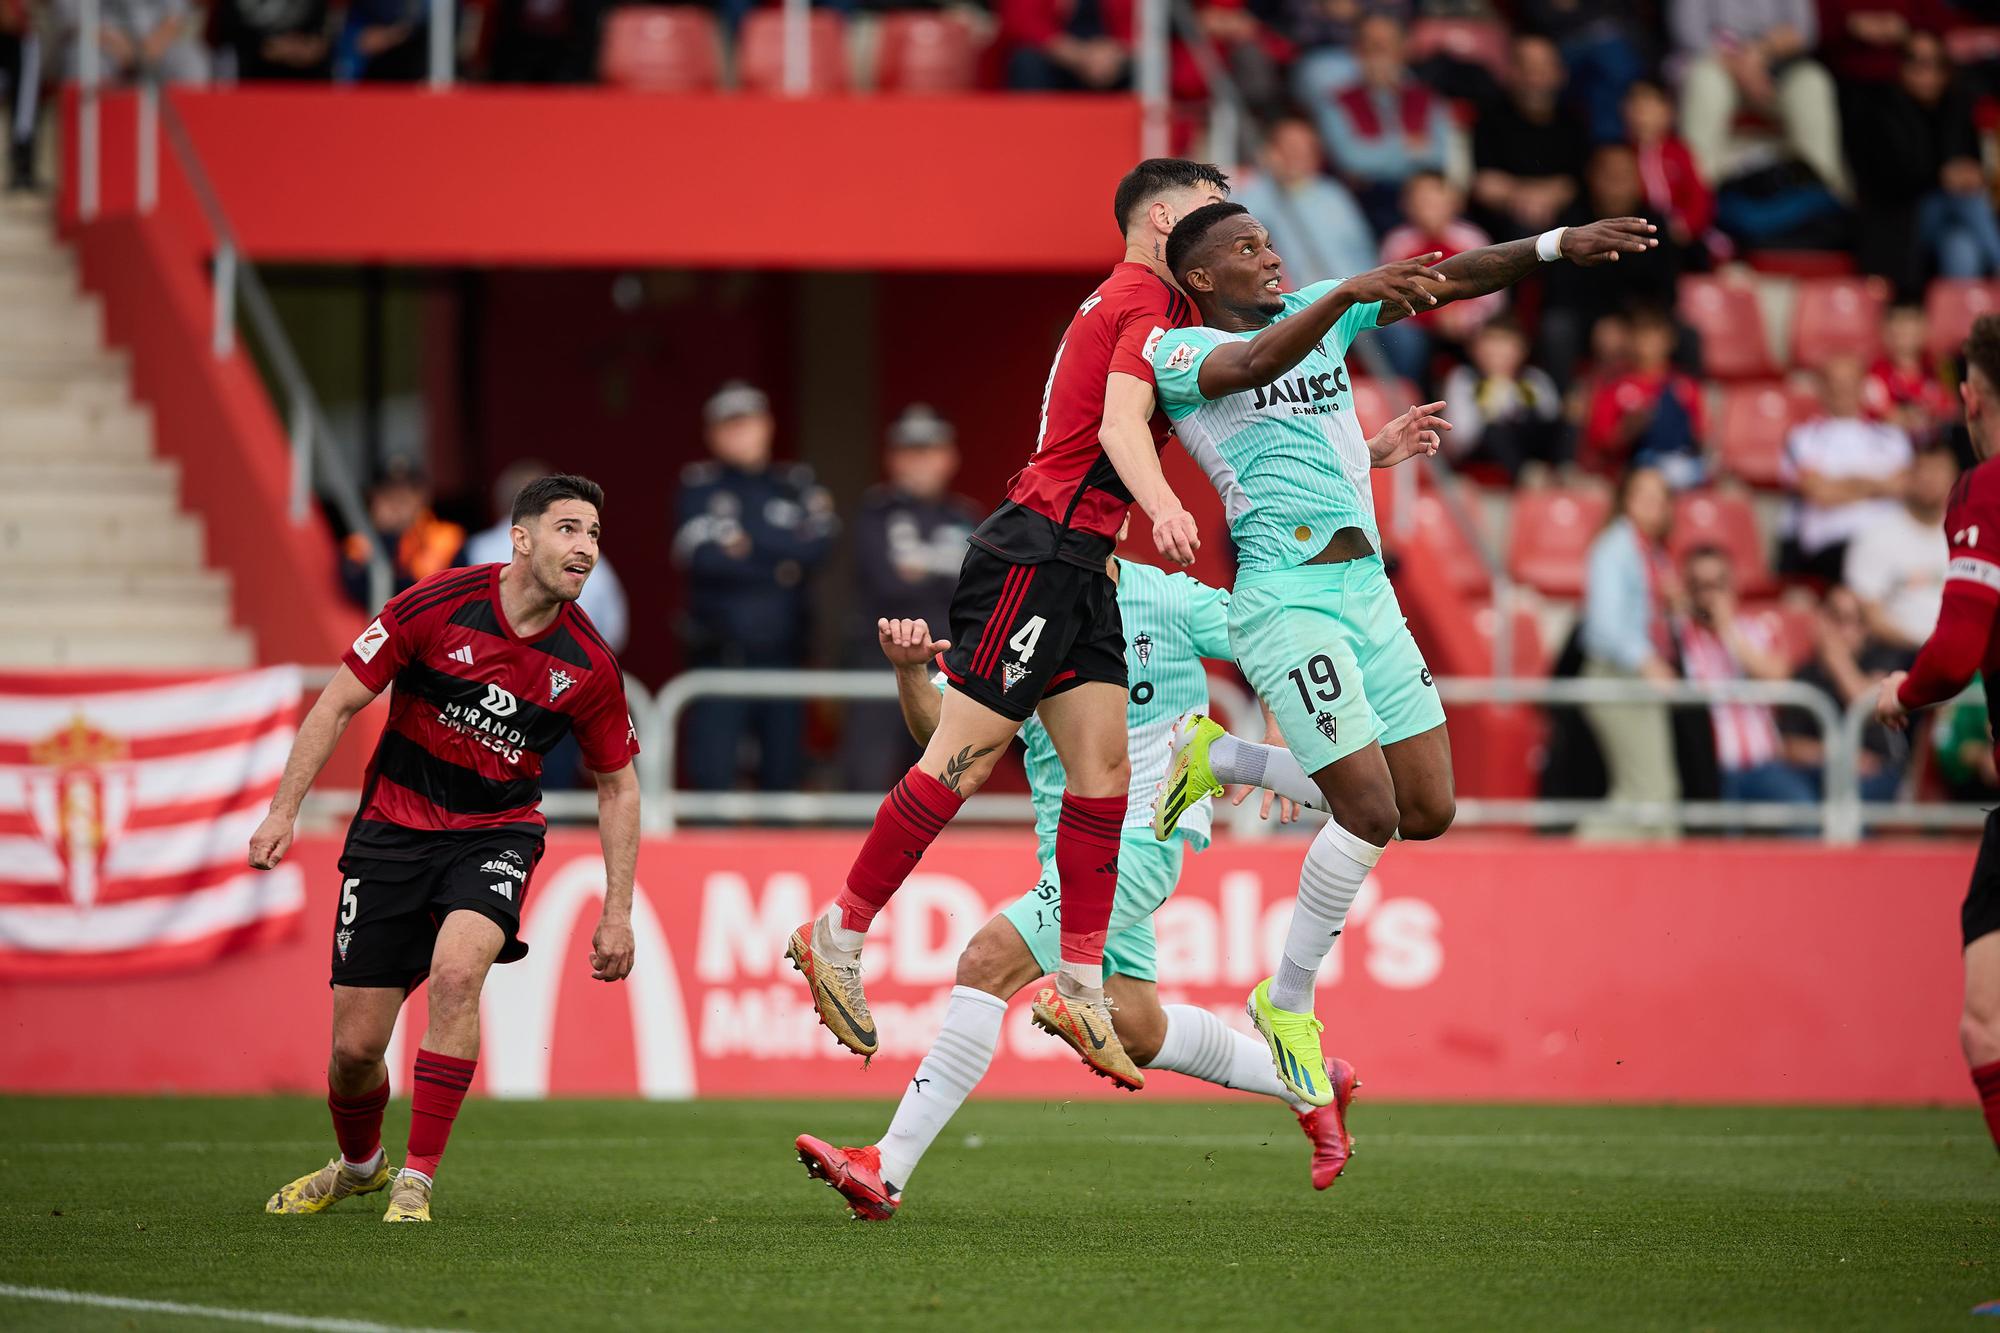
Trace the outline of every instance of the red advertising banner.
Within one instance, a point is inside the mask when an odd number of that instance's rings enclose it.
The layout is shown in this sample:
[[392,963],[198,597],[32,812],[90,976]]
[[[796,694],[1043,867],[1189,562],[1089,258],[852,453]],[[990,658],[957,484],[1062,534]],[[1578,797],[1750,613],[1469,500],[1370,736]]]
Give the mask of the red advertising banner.
[[[1970,1096],[1954,1039],[1960,985],[1957,907],[1973,853],[1965,843],[1830,849],[1749,840],[1642,849],[1455,836],[1433,844],[1393,846],[1359,897],[1318,992],[1329,1050],[1355,1061],[1376,1098],[1624,1101],[1959,1102]],[[948,834],[876,925],[865,964],[883,1052],[866,1070],[815,1025],[804,988],[781,954],[788,931],[833,896],[858,840],[851,833],[760,833],[649,838],[641,850],[636,926],[640,967],[621,987],[590,981],[586,957],[603,879],[594,837],[557,833],[526,900],[527,960],[495,970],[486,998],[479,1086],[490,1095],[887,1096],[898,1093],[936,1029],[961,945],[994,910],[1036,882],[1031,841],[1021,834]],[[75,983],[0,978],[0,1087],[17,1091],[315,1091],[322,1087],[329,1009],[326,980],[337,885],[335,839],[307,838],[292,853],[310,888],[306,923],[283,941],[179,973]],[[1188,863],[1180,890],[1158,916],[1161,995],[1210,1007],[1240,1024],[1242,999],[1278,951],[1303,842],[1223,840]],[[1033,1029],[1017,1003],[983,1091],[994,1095],[1084,1097],[1105,1094],[1059,1042]],[[421,997],[406,1014],[394,1059],[403,1084],[424,1018]],[[1207,1085],[1162,1075],[1142,1095],[1216,1095]]]

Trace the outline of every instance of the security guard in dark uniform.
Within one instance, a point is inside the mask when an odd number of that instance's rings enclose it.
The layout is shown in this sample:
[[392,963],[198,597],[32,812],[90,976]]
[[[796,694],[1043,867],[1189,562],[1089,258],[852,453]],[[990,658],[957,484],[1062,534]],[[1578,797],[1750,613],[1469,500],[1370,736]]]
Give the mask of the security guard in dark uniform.
[[[948,489],[960,463],[952,426],[925,403],[910,405],[889,428],[885,482],[867,491],[854,524],[855,596],[845,659],[850,667],[875,670],[882,663],[876,627],[877,618],[922,618],[942,634],[969,535],[983,514],[972,502]],[[849,707],[842,748],[844,787],[857,792],[889,788],[919,757],[895,706],[858,704]]]
[[[772,464],[774,425],[765,393],[734,380],[721,388],[703,408],[711,459],[686,467],[676,505],[675,562],[689,574],[684,633],[690,666],[765,669],[801,667],[808,647],[809,580],[828,554],[837,526],[830,497],[804,464]],[[687,724],[687,775],[696,789],[725,790],[734,787],[745,736],[756,738],[758,787],[770,791],[798,790],[803,782],[804,704],[793,700],[713,699],[691,707]]]

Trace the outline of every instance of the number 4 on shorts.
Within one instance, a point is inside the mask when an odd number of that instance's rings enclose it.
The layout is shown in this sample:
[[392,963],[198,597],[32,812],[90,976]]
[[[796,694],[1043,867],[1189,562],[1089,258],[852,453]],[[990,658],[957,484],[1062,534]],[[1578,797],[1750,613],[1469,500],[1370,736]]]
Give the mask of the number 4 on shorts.
[[1037,615],[1030,618],[1007,642],[1007,647],[1018,655],[1018,662],[1027,663],[1032,657],[1045,625],[1044,617]]

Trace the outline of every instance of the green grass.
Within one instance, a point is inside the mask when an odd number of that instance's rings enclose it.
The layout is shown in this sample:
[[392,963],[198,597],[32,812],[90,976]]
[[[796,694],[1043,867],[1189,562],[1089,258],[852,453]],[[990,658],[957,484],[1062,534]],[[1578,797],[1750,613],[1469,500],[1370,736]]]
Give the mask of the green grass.
[[[1255,1102],[970,1103],[921,1168],[899,1216],[888,1224],[850,1223],[833,1192],[806,1178],[789,1145],[799,1131],[860,1143],[880,1133],[888,1107],[853,1103],[471,1103],[455,1134],[428,1228],[381,1226],[381,1196],[348,1202],[317,1218],[266,1217],[260,1207],[274,1187],[322,1162],[329,1151],[324,1105],[307,1099],[224,1100],[0,1099],[0,1283],[408,1325],[474,1329],[934,1327],[965,1333],[1036,1327],[1871,1329],[1990,1327],[1970,1307],[2000,1297],[2000,1165],[1973,1111],[1356,1106],[1360,1151],[1347,1176],[1325,1195],[1308,1188],[1304,1140],[1283,1110]],[[204,1320],[0,1299],[0,1328],[188,1328]],[[389,1141],[399,1145],[408,1114],[392,1106]]]

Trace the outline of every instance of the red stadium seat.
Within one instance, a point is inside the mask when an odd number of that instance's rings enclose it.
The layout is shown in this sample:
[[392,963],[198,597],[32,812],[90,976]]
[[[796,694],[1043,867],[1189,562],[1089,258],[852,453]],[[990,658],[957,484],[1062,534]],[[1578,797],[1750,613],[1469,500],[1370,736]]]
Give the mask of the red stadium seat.
[[1774,645],[1782,651],[1791,667],[1795,670],[1803,666],[1815,653],[1818,640],[1818,616],[1811,606],[1785,601],[1774,601],[1744,608],[1752,615],[1761,619]]
[[1786,437],[1793,426],[1812,417],[1819,408],[1812,396],[1776,380],[1723,386],[1719,416],[1718,449],[1723,467],[1732,475],[1752,485],[1766,488],[1780,486],[1779,469]]
[[1406,56],[1413,62],[1439,55],[1467,64],[1482,66],[1498,81],[1505,81],[1510,61],[1509,34],[1506,25],[1496,21],[1470,18],[1423,18],[1411,23]]
[[1880,353],[1881,328],[1888,301],[1886,286],[1878,279],[1854,278],[1820,278],[1800,282],[1792,323],[1792,360],[1794,367],[1817,368],[1836,355],[1858,356],[1866,366]]
[[1670,554],[1678,566],[1690,551],[1703,546],[1718,546],[1727,552],[1735,572],[1738,593],[1746,597],[1764,596],[1775,590],[1776,585],[1750,500],[1740,496],[1712,490],[1686,492],[1677,498],[1673,530],[1669,539]]
[[1778,372],[1772,363],[1761,308],[1754,292],[1748,286],[1725,282],[1707,274],[1682,277],[1679,288],[1679,315],[1701,336],[1704,370],[1714,377],[1732,379],[1770,378]]
[[715,17],[708,10],[682,6],[630,6],[614,9],[605,24],[599,62],[600,77],[608,85],[649,92],[706,92],[718,87],[721,66],[720,45]]
[[1507,565],[1515,580],[1552,596],[1572,598],[1582,595],[1585,560],[1589,546],[1607,520],[1610,498],[1597,489],[1576,488],[1523,491],[1514,502]]
[[[1516,605],[1511,630],[1509,675],[1518,678],[1546,678],[1551,665],[1542,637],[1539,619],[1529,607]],[[1496,630],[1500,620],[1498,609],[1491,604],[1479,607],[1473,618],[1475,630],[1485,654],[1486,669],[1497,675],[1498,668],[1494,654]]]
[[[741,91],[760,93],[784,92],[785,15],[779,8],[755,9],[746,16],[739,33],[736,57],[736,84]],[[813,8],[809,13],[806,93],[818,95],[845,92],[849,83],[845,19],[836,11]]]
[[951,15],[917,11],[889,13],[882,18],[878,31],[875,83],[879,91],[913,94],[941,94],[966,91],[976,84],[978,54],[970,27],[961,19]]
[[1929,332],[1928,353],[1934,360],[1956,357],[1977,316],[2000,310],[2000,282],[1967,279],[1937,279],[1928,290],[1925,305],[1926,320]]
[[[1465,593],[1484,594],[1491,583],[1487,566],[1473,535],[1454,519],[1444,500],[1432,489],[1426,489],[1418,496],[1415,508],[1416,528],[1412,545],[1422,552],[1418,558],[1436,562],[1446,571],[1453,585]],[[1469,493],[1471,488],[1461,487],[1461,493],[1467,493],[1468,506],[1476,506]],[[1477,508],[1471,509],[1471,521],[1477,522]]]
[[1357,419],[1365,435],[1372,435],[1394,418],[1421,401],[1415,395],[1415,387],[1409,382],[1400,378],[1383,381],[1357,377],[1351,385]]

